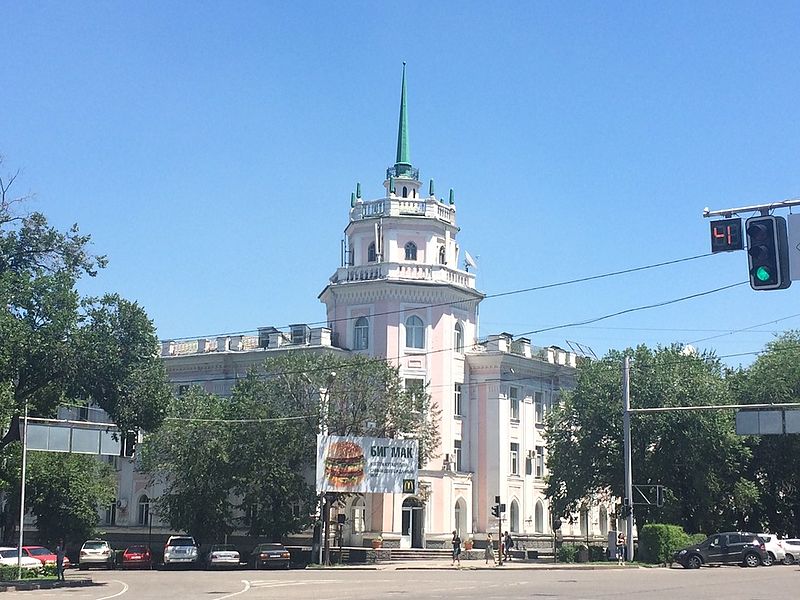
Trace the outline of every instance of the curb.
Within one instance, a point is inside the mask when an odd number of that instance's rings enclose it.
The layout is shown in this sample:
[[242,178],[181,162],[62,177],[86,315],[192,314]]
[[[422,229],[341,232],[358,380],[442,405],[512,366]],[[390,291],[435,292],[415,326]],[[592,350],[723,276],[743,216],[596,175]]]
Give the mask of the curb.
[[95,585],[92,579],[72,579],[67,581],[47,580],[43,581],[29,580],[23,580],[11,582],[6,582],[0,583],[0,592],[15,591],[25,591],[45,589],[84,587]]

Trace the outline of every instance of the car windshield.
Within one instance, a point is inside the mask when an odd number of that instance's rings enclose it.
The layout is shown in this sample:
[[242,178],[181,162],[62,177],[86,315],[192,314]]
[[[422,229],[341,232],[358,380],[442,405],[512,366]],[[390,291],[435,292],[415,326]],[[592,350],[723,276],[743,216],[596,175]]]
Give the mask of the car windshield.
[[108,547],[107,542],[101,541],[86,541],[83,547],[84,549],[95,550],[104,549]]
[[132,553],[140,553],[147,552],[147,548],[144,546],[132,546],[127,549],[127,552]]
[[174,546],[194,546],[195,544],[193,538],[189,537],[179,537],[171,540],[167,545]]
[[35,548],[29,548],[28,553],[33,556],[53,555],[53,553],[49,549],[42,547]]
[[4,550],[0,551],[0,555],[4,558],[14,558],[18,557],[18,550],[16,549],[6,549],[8,550]]
[[216,545],[212,546],[211,551],[236,551],[236,550],[235,546],[228,544],[225,544],[221,545]]
[[260,551],[269,551],[282,550],[284,549],[283,545],[274,543],[272,544],[263,544],[258,547],[259,552]]

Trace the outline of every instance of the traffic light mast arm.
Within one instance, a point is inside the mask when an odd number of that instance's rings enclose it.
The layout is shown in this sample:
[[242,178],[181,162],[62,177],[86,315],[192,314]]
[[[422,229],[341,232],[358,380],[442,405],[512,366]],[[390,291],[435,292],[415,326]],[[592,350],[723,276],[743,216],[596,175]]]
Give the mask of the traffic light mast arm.
[[703,209],[703,217],[707,218],[719,216],[729,217],[735,214],[742,213],[746,213],[760,211],[762,215],[766,215],[771,210],[778,208],[796,206],[800,205],[800,198],[793,198],[772,203],[734,208],[725,209],[712,211],[707,207]]

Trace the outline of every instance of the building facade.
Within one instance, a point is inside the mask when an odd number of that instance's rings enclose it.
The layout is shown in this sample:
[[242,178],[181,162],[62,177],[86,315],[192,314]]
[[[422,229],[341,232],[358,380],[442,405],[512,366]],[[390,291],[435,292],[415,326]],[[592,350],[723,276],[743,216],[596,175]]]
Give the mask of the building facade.
[[[404,385],[424,389],[441,412],[441,445],[435,457],[421,471],[416,494],[370,494],[352,497],[345,508],[344,544],[360,546],[379,536],[387,547],[447,547],[452,531],[480,540],[500,525],[490,512],[497,495],[506,506],[503,528],[522,536],[551,538],[552,515],[544,494],[547,452],[543,420],[561,392],[574,386],[576,355],[556,347],[534,347],[529,340],[504,333],[480,338],[478,316],[483,294],[477,289],[472,260],[458,245],[457,209],[451,189],[447,199],[436,197],[432,179],[425,186],[409,155],[407,98],[404,66],[402,84],[396,160],[386,171],[381,194],[372,200],[362,197],[360,183],[346,213],[342,259],[319,296],[326,309],[328,327],[310,328],[299,323],[284,331],[269,327],[260,328],[258,334],[162,342],[161,356],[177,394],[193,384],[220,395],[229,395],[237,380],[269,355],[284,352],[312,352],[359,353],[382,358],[397,366]],[[149,500],[159,494],[127,459],[119,459],[120,486],[115,525],[121,528],[164,527],[149,511]],[[564,530],[566,536],[605,536],[610,526],[608,505],[588,505]]]

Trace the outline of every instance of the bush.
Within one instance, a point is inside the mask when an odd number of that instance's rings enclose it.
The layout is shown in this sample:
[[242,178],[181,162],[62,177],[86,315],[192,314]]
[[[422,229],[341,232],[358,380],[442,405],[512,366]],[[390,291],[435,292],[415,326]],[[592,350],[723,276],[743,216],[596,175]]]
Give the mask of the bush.
[[562,545],[558,550],[557,555],[558,561],[564,563],[572,563],[576,562],[577,548],[572,545]]
[[690,536],[680,526],[665,524],[645,524],[639,531],[639,552],[638,557],[640,561],[649,563],[664,564],[671,563],[674,552],[682,547],[691,544]]
[[[14,581],[18,580],[18,567],[9,565],[0,565],[0,581]],[[21,572],[21,579],[30,579],[35,578],[39,575],[40,569],[27,569],[23,568]]]
[[606,549],[602,546],[594,545],[589,545],[589,558],[590,562],[599,562],[606,561],[607,559]]

